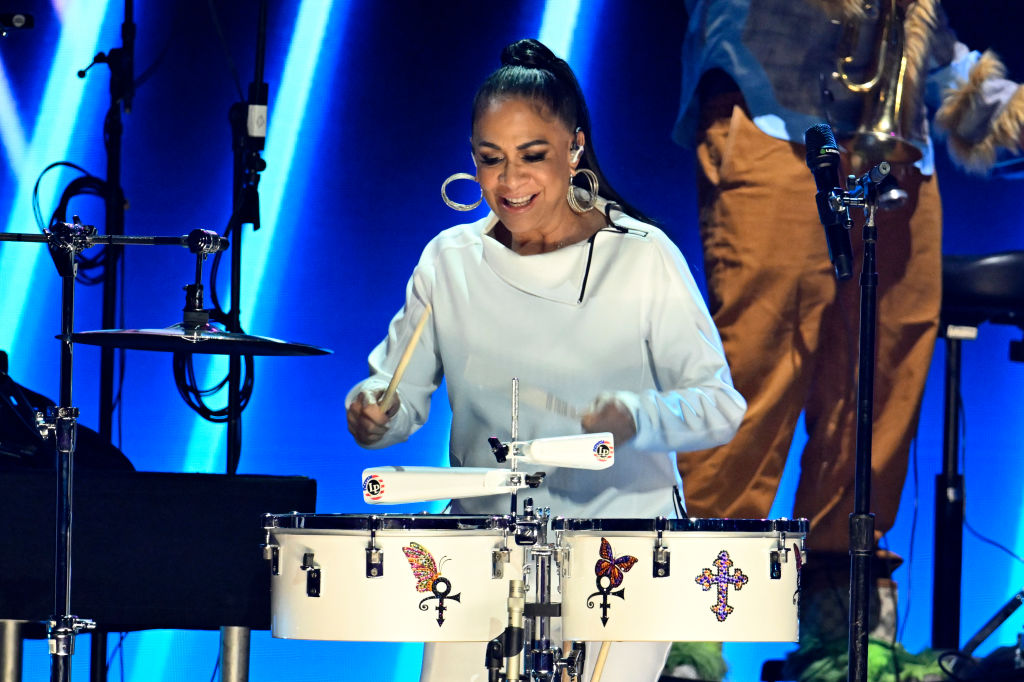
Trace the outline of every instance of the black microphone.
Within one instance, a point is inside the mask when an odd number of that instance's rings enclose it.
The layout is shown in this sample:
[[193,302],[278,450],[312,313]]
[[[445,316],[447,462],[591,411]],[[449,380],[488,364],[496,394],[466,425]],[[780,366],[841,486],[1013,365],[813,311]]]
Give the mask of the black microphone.
[[837,279],[841,281],[851,277],[853,256],[850,237],[845,225],[845,209],[835,210],[829,200],[833,192],[840,193],[840,153],[829,125],[822,123],[809,127],[805,133],[806,161],[814,177],[817,189],[816,200],[820,221],[824,227],[830,260],[834,267]]

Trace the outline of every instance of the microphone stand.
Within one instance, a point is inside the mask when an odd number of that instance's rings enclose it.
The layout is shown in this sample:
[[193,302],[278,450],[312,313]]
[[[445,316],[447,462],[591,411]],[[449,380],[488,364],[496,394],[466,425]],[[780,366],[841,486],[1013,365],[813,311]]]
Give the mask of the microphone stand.
[[[85,78],[88,70],[97,64],[107,64],[110,70],[110,106],[104,120],[104,144],[107,156],[105,201],[106,235],[124,235],[125,200],[120,181],[122,168],[122,142],[123,128],[120,109],[123,102],[125,113],[130,113],[134,94],[134,49],[136,30],[132,0],[125,0],[124,18],[121,29],[122,46],[97,54],[86,68],[78,71],[78,78]],[[117,267],[123,255],[121,244],[108,243],[104,251],[101,327],[107,330],[116,326]],[[102,348],[100,366],[99,433],[106,442],[112,442],[113,378],[113,348]]]
[[[263,80],[266,45],[267,0],[260,0],[258,18],[254,78],[249,87],[248,102],[237,102],[229,109],[229,120],[231,125],[233,158],[232,211],[228,232],[231,238],[230,305],[225,326],[228,332],[241,333],[240,313],[242,258],[242,225],[252,224],[254,231],[260,229],[258,182],[266,164],[259,152],[264,148],[267,125],[268,84]],[[226,475],[235,475],[240,461],[242,441],[241,356],[233,353],[229,358]],[[248,663],[251,631],[245,626],[225,625],[220,628],[222,681],[227,682],[245,682],[248,678]]]
[[854,509],[849,522],[850,544],[850,569],[848,682],[867,682],[870,582],[870,564],[874,551],[874,515],[870,512],[873,394],[875,367],[875,337],[877,322],[877,292],[878,276],[876,260],[877,229],[875,224],[880,184],[888,175],[891,166],[884,161],[859,179],[849,176],[849,184],[855,184],[855,190],[832,195],[829,199],[833,209],[842,215],[848,229],[851,223],[849,207],[862,207],[865,215],[863,233],[864,249],[860,284],[861,290],[859,335],[856,452],[854,479]]
[[[240,297],[242,262],[242,225],[251,223],[255,232],[260,226],[258,185],[261,173],[267,167],[259,152],[264,148],[267,123],[268,84],[263,81],[266,41],[267,1],[261,0],[259,10],[254,80],[249,87],[248,102],[237,102],[230,107],[229,115],[232,131],[232,148],[234,153],[231,221],[228,230],[232,240],[231,257],[231,281],[230,304],[226,326],[229,332],[240,333]],[[232,354],[229,359],[228,388],[228,422],[226,474],[235,475],[240,460],[242,436],[241,415],[241,356]]]

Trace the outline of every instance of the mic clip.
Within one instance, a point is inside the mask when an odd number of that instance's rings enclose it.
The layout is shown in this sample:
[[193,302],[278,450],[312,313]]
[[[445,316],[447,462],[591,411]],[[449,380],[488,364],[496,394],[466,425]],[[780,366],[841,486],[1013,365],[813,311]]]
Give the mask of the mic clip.
[[84,79],[88,71],[94,66],[98,64],[109,63],[108,56],[103,52],[98,52],[89,65],[83,69],[77,71],[77,76]]
[[[852,207],[858,207],[863,208],[865,215],[872,215],[879,206],[879,198],[880,192],[888,192],[895,188],[895,179],[890,175],[891,165],[884,160],[859,178],[853,175],[848,176],[847,186],[853,189],[840,192],[833,191],[828,198],[829,205],[834,212],[840,213]],[[891,205],[882,205],[886,209],[896,207]]]

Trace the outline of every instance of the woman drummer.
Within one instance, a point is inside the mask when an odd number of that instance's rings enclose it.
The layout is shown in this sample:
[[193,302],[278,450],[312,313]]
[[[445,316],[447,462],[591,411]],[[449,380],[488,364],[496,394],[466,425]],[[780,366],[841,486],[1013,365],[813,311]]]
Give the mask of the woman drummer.
[[[734,389],[718,335],[683,256],[666,235],[613,190],[602,173],[595,154],[586,104],[571,68],[538,41],[526,39],[504,48],[500,67],[483,82],[473,102],[471,143],[476,175],[456,174],[477,181],[490,211],[486,218],[442,231],[427,244],[407,286],[405,304],[391,322],[388,335],[369,355],[370,375],[347,395],[348,428],[361,446],[378,449],[405,440],[427,420],[431,394],[445,377],[451,406],[450,465],[495,466],[487,437],[509,440],[512,378],[518,377],[521,392],[518,438],[524,440],[591,432],[612,432],[617,451],[613,467],[596,472],[561,468],[549,470],[542,486],[531,492],[536,504],[562,516],[649,518],[674,515],[677,477],[674,452],[712,447],[731,439],[745,411],[745,401]],[[485,680],[481,644],[427,644],[422,680]],[[622,643],[611,646],[604,679],[657,680],[669,643]],[[427,306],[430,316],[390,405],[377,403]],[[507,513],[507,498],[495,496],[452,501],[453,514]],[[456,210],[474,208],[452,202],[441,188],[445,201]]]

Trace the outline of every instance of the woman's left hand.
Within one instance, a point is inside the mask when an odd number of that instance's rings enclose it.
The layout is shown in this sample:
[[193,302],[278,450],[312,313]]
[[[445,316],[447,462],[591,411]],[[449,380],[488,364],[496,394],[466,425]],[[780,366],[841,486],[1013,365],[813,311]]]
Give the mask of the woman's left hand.
[[585,433],[611,432],[616,446],[624,444],[636,435],[636,426],[632,414],[620,401],[612,399],[599,402],[581,417],[581,425]]

